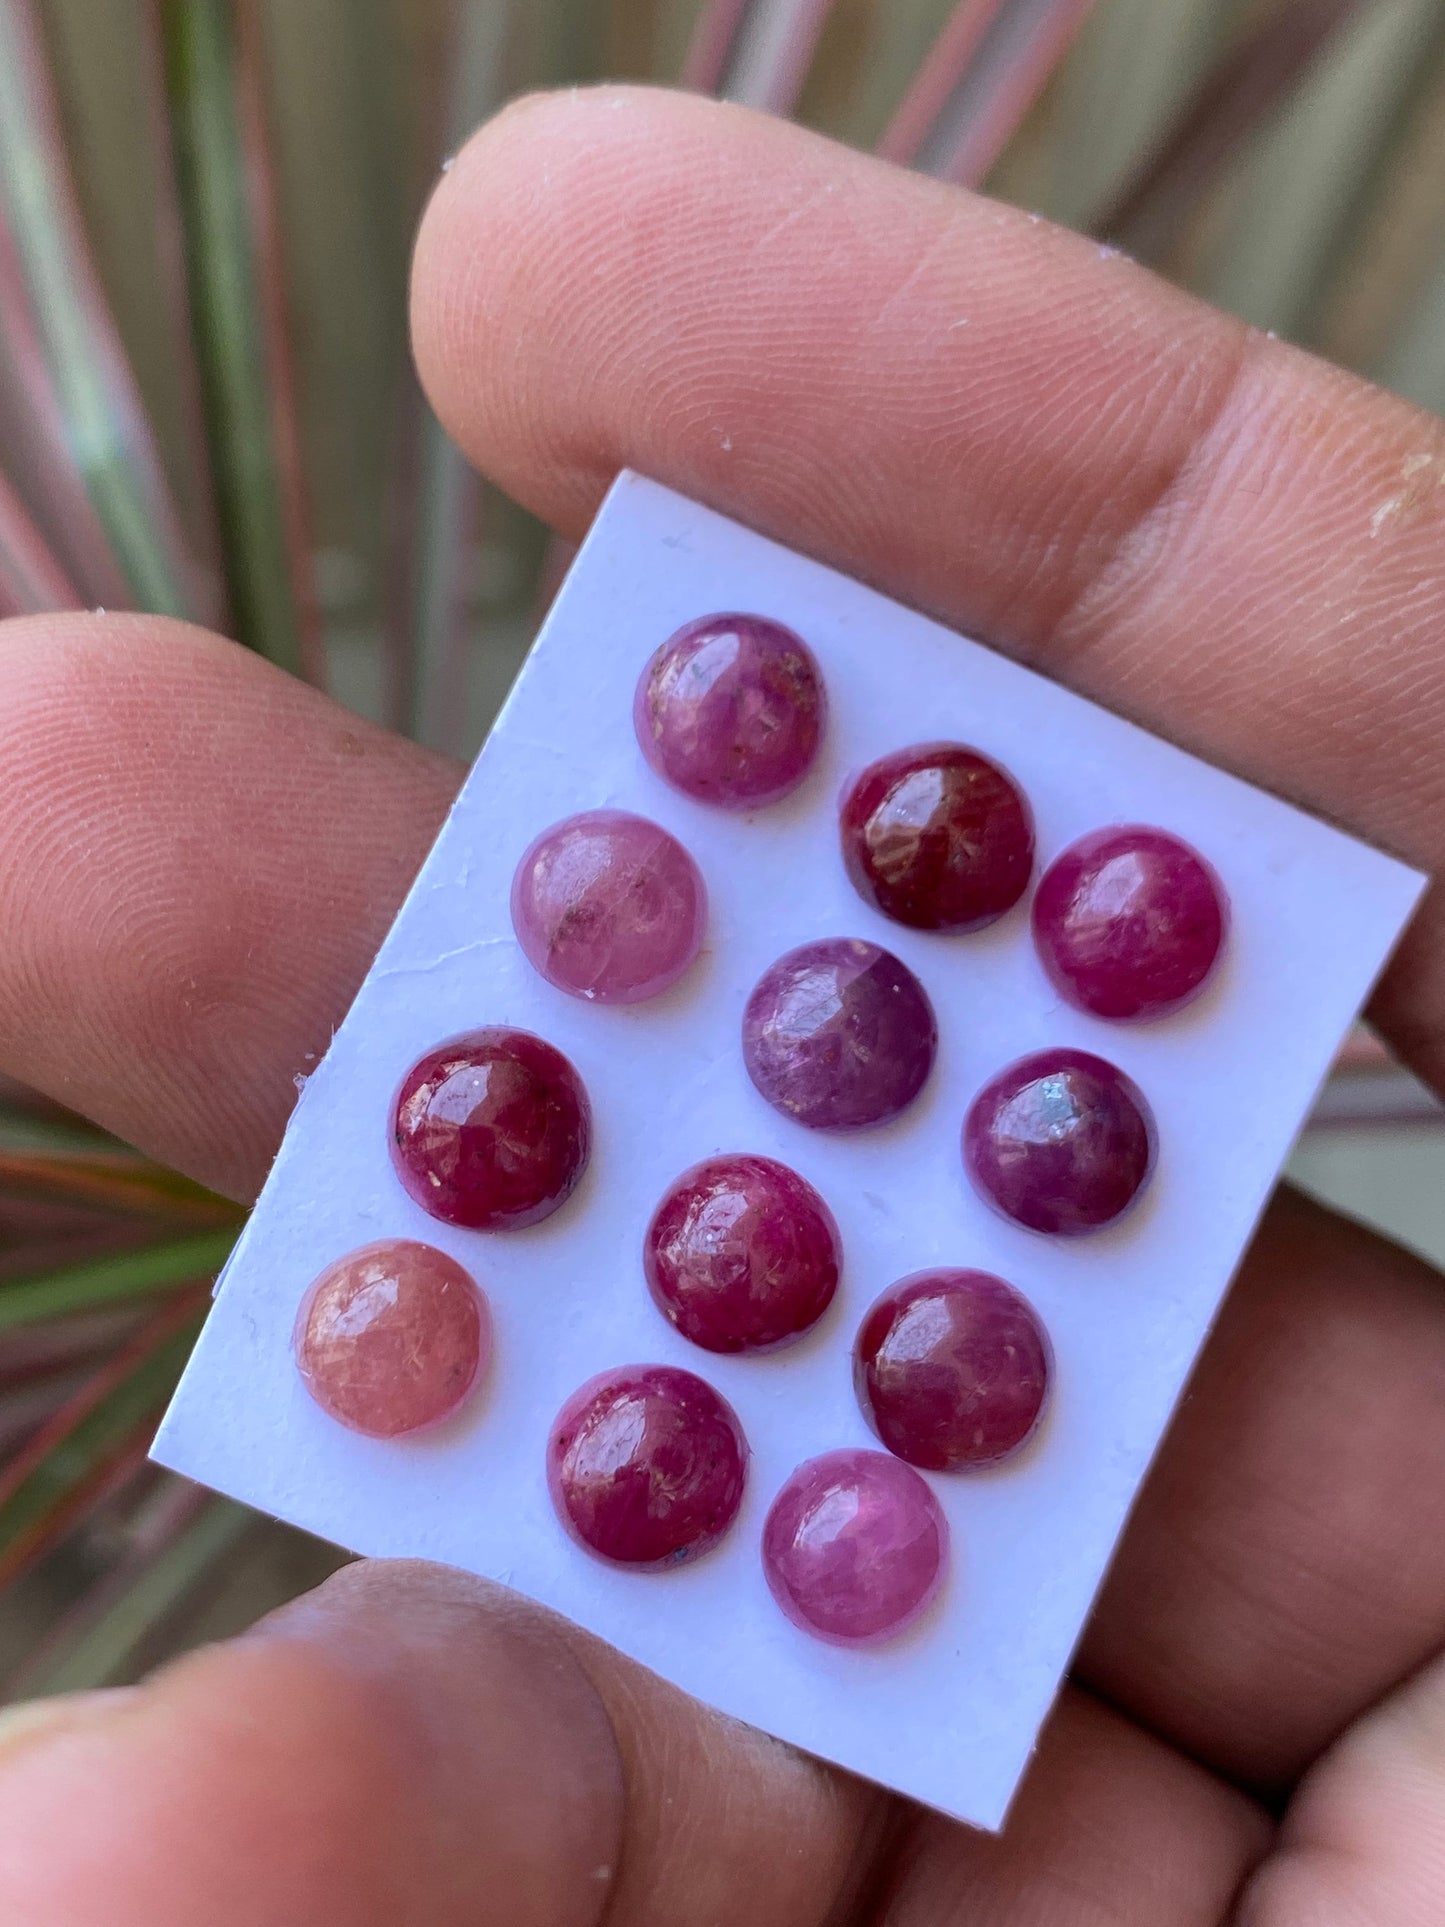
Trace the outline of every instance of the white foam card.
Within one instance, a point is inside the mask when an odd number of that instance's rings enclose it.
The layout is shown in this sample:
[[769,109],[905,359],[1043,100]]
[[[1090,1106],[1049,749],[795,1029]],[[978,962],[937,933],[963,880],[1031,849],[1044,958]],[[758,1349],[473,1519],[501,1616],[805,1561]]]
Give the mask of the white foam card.
[[[607,499],[483,752],[333,1043],[305,1090],[154,1449],[163,1464],[362,1554],[438,1559],[505,1582],[562,1612],[715,1707],[970,1823],[1000,1825],[1137,1490],[1254,1224],[1336,1049],[1413,908],[1423,880],[1398,863],[845,577],[638,476],[622,475]],[[1023,1290],[1046,1320],[1057,1358],[1052,1410],[1029,1449],[992,1473],[929,1476],[954,1536],[953,1570],[941,1603],[895,1645],[853,1651],[816,1642],[780,1615],[760,1569],[759,1532],[770,1500],[798,1462],[837,1445],[876,1445],[853,1396],[849,1353],[860,1314],[890,1281],[940,1263],[993,1270]],[[1024,907],[974,936],[931,936],[891,924],[856,895],[839,860],[835,804],[845,775],[891,749],[942,737],[976,746],[1011,770],[1034,807],[1042,863],[1083,832],[1120,821],[1160,824],[1201,849],[1224,879],[1234,914],[1226,963],[1204,997],[1172,1019],[1114,1026],[1063,1006],[1034,956]],[[599,1563],[560,1530],[545,1489],[544,1450],[551,1419],[577,1385],[608,1366],[643,1361],[679,1364],[708,1378],[740,1414],[752,1451],[747,1498],[728,1539],[694,1565],[645,1574]],[[458,1032],[497,1022],[534,1030],[565,1051],[585,1080],[596,1116],[593,1163],[566,1207],[529,1231],[486,1234],[436,1223],[404,1194],[388,1160],[389,1107],[414,1059]],[[833,1309],[801,1343],[771,1355],[718,1357],[694,1349],[661,1318],[642,1283],[641,1236],[662,1190],[690,1163],[723,1149],[762,1152],[792,1165],[820,1190],[839,1221],[846,1268]],[[489,1294],[498,1355],[485,1395],[437,1434],[385,1443],[343,1430],[306,1393],[289,1349],[298,1303],[319,1270],[354,1247],[387,1236],[421,1238],[460,1259]],[[616,805],[659,820],[694,853],[710,890],[710,933],[700,962],[664,996],[627,1008],[569,999],[534,973],[513,939],[507,897],[516,860],[537,831],[574,811]],[[820,761],[798,793],[771,808],[735,817],[675,794],[643,761],[632,730],[632,691],[651,652],[686,621],[728,608],[775,617],[807,639],[826,680],[831,718]],[[898,954],[923,981],[940,1019],[940,1057],[922,1097],[891,1126],[843,1138],[806,1131],[768,1107],[746,1077],[739,1046],[742,1004],[767,964],[805,939],[867,936]],[[1012,1058],[1053,1043],[1076,1044],[1119,1063],[1151,1100],[1160,1134],[1159,1168],[1141,1209],[1098,1236],[1051,1241],[996,1218],[967,1187],[959,1155],[960,1123],[973,1092]]]

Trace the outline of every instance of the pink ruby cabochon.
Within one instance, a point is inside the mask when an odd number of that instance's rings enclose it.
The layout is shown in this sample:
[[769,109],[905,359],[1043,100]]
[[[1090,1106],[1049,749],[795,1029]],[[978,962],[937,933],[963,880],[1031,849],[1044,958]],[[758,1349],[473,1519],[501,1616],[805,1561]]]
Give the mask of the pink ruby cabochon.
[[308,1288],[298,1311],[292,1342],[297,1368],[312,1397],[331,1416],[350,1429],[376,1439],[402,1438],[432,1429],[453,1416],[474,1394],[492,1361],[493,1333],[489,1302],[471,1274],[456,1260],[428,1245],[412,1240],[384,1239],[356,1249],[327,1266]]
[[452,1039],[420,1057],[404,1077],[393,1108],[391,1146],[393,1166],[406,1192],[434,1218],[473,1230],[519,1230],[547,1219],[566,1202],[583,1175],[590,1155],[592,1130],[590,1101],[579,1074],[560,1050],[534,1033],[494,1024]]
[[792,792],[806,777],[816,758],[827,718],[824,684],[812,651],[792,630],[765,616],[725,612],[702,617],[681,628],[654,653],[638,680],[633,713],[638,742],[650,766],[672,786],[699,801],[734,811],[767,806]]
[[1032,811],[1017,781],[993,759],[966,745],[938,740],[895,750],[873,762],[848,782],[839,806],[839,829],[844,867],[858,894],[891,920],[915,929],[963,934],[996,922],[1022,899],[1033,873],[1035,844]]
[[1182,838],[1150,826],[1127,823],[1097,830],[1077,840],[1052,861],[1041,878],[1031,910],[1036,951],[1052,984],[1070,1004],[1095,1016],[1118,1022],[1145,1022],[1167,1017],[1192,1002],[1212,979],[1226,944],[1230,919],[1228,897],[1221,879],[1203,856]]
[[1090,1052],[1068,1047],[1056,1047],[1031,1054],[1002,1069],[976,1096],[966,1115],[962,1135],[963,1162],[976,1190],[998,1214],[1041,1234],[1069,1237],[1088,1234],[1117,1222],[1136,1206],[1155,1170],[1158,1140],[1153,1113],[1142,1091],[1118,1066]]
[[837,1224],[820,1194],[788,1164],[756,1154],[731,1153],[704,1159],[674,1179],[655,1210],[644,1238],[644,1273],[655,1304],[681,1336],[716,1354],[771,1349],[796,1339],[815,1325],[833,1301],[842,1264]]
[[695,860],[674,835],[652,820],[609,807],[578,813],[546,828],[523,853],[513,879],[510,907],[514,930],[524,954],[543,978],[572,997],[604,1004],[633,1004],[652,998],[675,983],[698,957],[707,927],[707,890]]
[[1017,1455],[1034,1436],[1047,1404],[1052,1376],[1052,1349],[1041,1317],[1025,1297],[1004,1279],[978,1270],[940,1267],[917,1271],[886,1288],[863,1316],[854,1346],[854,1384],[865,1418],[888,1450],[913,1465],[942,1473],[990,1469]]
[[896,1638],[915,1623],[941,1591],[949,1560],[949,1530],[935,1494],[920,1473],[886,1452],[844,1447],[810,1459],[794,1470],[775,1497],[764,1524],[761,1552],[765,1578],[777,1604],[793,1625],[830,1644],[867,1647]]
[[546,1463],[549,1492],[559,1519],[571,1537],[600,1559],[638,1569],[657,1570],[688,1562],[710,1551],[733,1526],[745,1489],[749,1451],[741,1424],[729,1403],[702,1377],[680,1368],[655,1363],[615,1367],[587,1381],[564,1404],[550,1431]]

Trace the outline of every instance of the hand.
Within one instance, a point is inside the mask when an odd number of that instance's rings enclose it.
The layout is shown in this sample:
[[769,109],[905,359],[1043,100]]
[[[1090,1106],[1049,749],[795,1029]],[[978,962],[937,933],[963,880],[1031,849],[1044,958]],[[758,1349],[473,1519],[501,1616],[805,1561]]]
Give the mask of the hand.
[[[0,1732],[0,1918],[14,1927],[971,1927],[1437,1927],[1445,1913],[1445,1292],[1422,1263],[1288,1194],[1272,1208],[1138,1509],[1006,1833],[995,1840],[946,1823],[711,1714],[566,1625],[489,1585],[423,1566],[355,1567],[240,1641],[183,1659],[146,1685],[13,1717]],[[1185,745],[1431,868],[1445,856],[1445,438],[1437,421],[1211,312],[1088,242],[742,112],[660,94],[613,90],[522,103],[477,136],[437,190],[417,248],[412,321],[422,374],[450,432],[504,486],[574,536],[625,462],[977,634]],[[0,1064],[221,1189],[251,1195],[282,1132],[296,1071],[324,1046],[440,821],[458,773],[355,720],[232,646],[156,619],[64,617],[6,625],[0,722]],[[1377,1022],[1422,1075],[1445,1081],[1445,942],[1433,897],[1378,997]]]

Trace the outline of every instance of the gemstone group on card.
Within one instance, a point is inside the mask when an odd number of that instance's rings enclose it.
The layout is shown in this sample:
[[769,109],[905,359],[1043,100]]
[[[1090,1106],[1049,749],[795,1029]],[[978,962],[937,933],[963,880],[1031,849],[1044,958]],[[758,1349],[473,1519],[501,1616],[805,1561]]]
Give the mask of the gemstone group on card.
[[[835,1449],[801,1463],[774,1497],[760,1537],[765,1580],[784,1615],[819,1640],[861,1647],[899,1637],[940,1593],[949,1563],[949,1528],[928,1474],[980,1473],[1014,1458],[1036,1434],[1051,1397],[1052,1347],[1038,1312],[1009,1282],[982,1270],[934,1267],[902,1277],[875,1298],[855,1332],[851,1375],[862,1414],[885,1450]],[[639,1571],[664,1571],[713,1549],[736,1522],[748,1476],[749,1448],[736,1411],[703,1376],[656,1362],[607,1369],[568,1397],[548,1433],[545,1480],[561,1527],[598,1559]],[[556,1047],[527,1031],[492,1025],[437,1046],[410,1069],[395,1100],[390,1147],[400,1183],[432,1217],[468,1230],[501,1231],[539,1223],[571,1195],[589,1161],[591,1106],[577,1071]],[[680,1172],[656,1206],[641,1241],[641,1272],[656,1308],[683,1340],[716,1355],[772,1351],[810,1332],[835,1300],[843,1261],[838,1226],[820,1193],[788,1164],[757,1152],[716,1153]],[[783,1116],[814,1131],[854,1133],[895,1120],[923,1091],[938,1052],[937,1017],[919,977],[894,953],[860,937],[830,937],[799,944],[762,974],[742,1011],[742,1057],[753,1086]],[[623,810],[597,807],[551,825],[524,852],[513,878],[510,913],[520,950],[546,982],[587,1003],[638,1004],[673,985],[697,958],[705,936],[708,892],[692,855],[664,826]],[[910,930],[961,934],[994,923],[1023,900],[1035,868],[1033,812],[1014,778],[983,753],[955,742],[923,742],[881,756],[848,784],[837,817],[845,871],[864,902]],[[366,1247],[333,1264],[308,1290],[294,1331],[297,1366],[315,1399],[344,1424],[377,1437],[402,1437],[450,1417],[481,1381],[493,1350],[487,1301],[461,1264],[424,1244],[394,1240]],[[827,703],[814,656],[794,632],[761,615],[719,614],[688,623],[649,660],[635,692],[633,722],[646,761],[679,792],[724,810],[746,811],[787,796],[815,764]],[[1034,899],[1035,948],[1054,987],[1080,1010],[1122,1021],[1163,1015],[1195,996],[1215,966],[1228,924],[1224,889],[1202,857],[1163,831],[1124,825],[1080,839],[1049,866]],[[991,1208],[1032,1231],[1068,1238],[1112,1224],[1132,1207],[1152,1173],[1157,1137],[1146,1099],[1118,1067],[1084,1050],[1054,1047],[1008,1065],[978,1092],[963,1123],[963,1162]]]
[[762,1557],[766,1580],[779,1607],[795,1625],[823,1640],[842,1645],[866,1645],[896,1637],[918,1618],[940,1591],[948,1559],[948,1527],[935,1496],[923,1477],[895,1457],[871,1450],[841,1449],[808,1460],[789,1477],[771,1506],[763,1530]]
[[1090,1052],[1058,1047],[1030,1055],[1003,1070],[981,1090],[968,1111],[963,1132],[964,1165],[980,1195],[1002,1215],[1040,1233],[1071,1237],[1097,1230],[1118,1220],[1136,1201],[1152,1170],[1157,1136],[1149,1106],[1137,1086],[1119,1068]]
[[955,743],[937,742],[895,751],[870,764],[848,787],[840,813],[842,851],[847,873],[861,896],[894,921],[924,931],[967,932],[994,922],[1017,904],[1028,886],[1035,858],[1032,813],[1019,787],[1001,767],[977,751]]
[[1116,1021],[1147,1020],[1168,1015],[1191,1001],[1204,988],[1220,956],[1227,930],[1227,903],[1221,882],[1199,853],[1177,837],[1148,826],[1126,825],[1096,831],[1072,844],[1047,868],[1035,895],[1032,917],[1037,952],[1054,987],[1076,1008]]
[[785,954],[762,976],[747,1001],[743,1021],[743,1055],[748,1073],[761,1095],[781,1113],[813,1129],[848,1132],[884,1123],[904,1110],[920,1092],[934,1063],[938,1029],[932,1007],[917,977],[894,955],[869,941],[841,938],[807,943]]
[[651,1220],[644,1240],[644,1271],[657,1307],[684,1337],[708,1351],[732,1353],[776,1347],[810,1329],[828,1308],[839,1282],[840,1250],[836,1223],[822,1198],[798,1173],[774,1159],[753,1154],[728,1154],[707,1159],[684,1172],[669,1188]]
[[606,1004],[632,1004],[653,997],[674,983],[697,957],[706,927],[707,895],[697,864],[673,835],[652,821],[617,809],[595,809],[566,819],[543,832],[522,855],[511,889],[511,916],[517,939],[529,961],[548,982],[575,997]]
[[944,1472],[979,1470],[997,1465],[1017,1453],[1035,1432],[1047,1398],[1051,1368],[1050,1344],[1038,1315],[1024,1297],[1001,1278],[973,1269],[934,1269],[915,1273],[890,1286],[872,1305],[859,1328],[854,1354],[855,1387],[865,1416],[885,1447],[914,1466]]
[[392,1239],[364,1246],[328,1266],[309,1288],[299,1309],[292,1346],[299,1373],[317,1403],[344,1426],[371,1437],[391,1440],[427,1430],[450,1418],[470,1396],[488,1368],[492,1347],[491,1319],[486,1300],[467,1271],[451,1257],[421,1242]]
[[547,1479],[553,1503],[564,1526],[587,1550],[611,1562],[638,1568],[670,1567],[699,1557],[719,1541],[735,1520],[745,1487],[748,1451],[741,1425],[731,1407],[706,1381],[687,1371],[663,1365],[636,1365],[609,1370],[585,1384],[567,1401],[552,1427],[547,1454]]
[[650,765],[673,786],[699,801],[735,811],[778,801],[799,785],[814,762],[824,727],[826,705],[822,680],[811,652],[799,637],[778,622],[756,615],[722,613],[691,622],[662,645],[645,668],[635,693],[634,722],[639,743]]
[[483,1230],[519,1229],[547,1218],[567,1200],[585,1169],[590,1150],[591,1120],[587,1094],[575,1069],[557,1048],[529,1032],[493,1025],[450,1041],[418,1060],[404,1079],[395,1104],[392,1133],[393,1164],[406,1191],[432,1216],[454,1225]]
[[[870,590],[624,471],[491,736],[303,1098],[157,1452],[162,1462],[373,1554],[439,1556],[572,1619],[582,1645],[611,1640],[668,1690],[755,1725],[763,1749],[794,1749],[961,1826],[1017,1836],[1017,1797],[1097,1590],[1279,1164],[1361,996],[1426,884],[1414,872]],[[407,1066],[466,1030],[525,1026],[572,1061],[592,1106],[592,1152],[574,1192],[549,1219],[515,1231],[440,1222],[408,1195],[389,1159],[393,1107]],[[289,1348],[300,1302],[322,1267],[381,1237],[420,1240],[460,1264],[491,1300],[492,1364],[452,1417],[413,1435],[363,1436],[316,1402]],[[650,818],[691,854],[707,885],[707,927],[696,960],[659,996],[616,1007],[561,991],[532,966],[509,921],[509,892],[522,851],[564,816],[607,806]],[[736,809],[686,793],[648,765],[631,718],[646,659],[690,616],[751,607],[795,626],[822,667],[829,713],[812,769],[778,802]],[[761,977],[794,947],[868,940],[908,970],[937,1019],[932,1069],[901,1112],[834,1135],[764,1098],[744,1062],[743,1013]],[[911,754],[946,738],[1002,765],[1035,816],[1034,866],[1013,906],[980,928],[960,917],[943,773]],[[669,1398],[659,1447],[656,1385],[596,1386],[627,1369],[690,1372],[735,1415],[706,1478]],[[838,975],[811,972],[790,1042],[839,1047],[822,1099],[855,1081],[862,1028]],[[893,757],[910,766],[879,822],[862,895],[843,860],[843,805],[858,771]],[[834,1221],[841,1263],[775,1211],[775,1186],[715,1165],[733,1158],[779,1163],[812,1188]],[[1155,827],[1217,869],[1220,938],[1211,967],[1171,865],[1160,884]],[[984,1197],[963,1165],[965,1122],[977,1096],[1008,1086],[968,1148]],[[880,908],[881,856],[912,897]],[[548,1448],[564,1405],[583,1421]],[[356,1377],[349,1357],[332,1377],[343,1398]]]

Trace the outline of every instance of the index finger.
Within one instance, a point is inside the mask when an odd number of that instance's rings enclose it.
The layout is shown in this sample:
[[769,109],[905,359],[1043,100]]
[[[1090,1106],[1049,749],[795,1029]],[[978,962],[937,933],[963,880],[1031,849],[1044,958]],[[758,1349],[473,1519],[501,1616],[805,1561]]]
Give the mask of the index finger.
[[[417,360],[438,413],[466,452],[504,486],[565,530],[580,531],[618,466],[631,465],[985,638],[1205,755],[1430,868],[1445,854],[1445,667],[1439,640],[1445,620],[1445,438],[1436,419],[1218,314],[1108,251],[1017,212],[876,162],[785,123],[678,95],[611,89],[521,102],[477,134],[437,189],[417,243],[412,306]],[[1433,899],[1388,982],[1379,1013],[1422,1071],[1445,1077],[1445,972]]]

